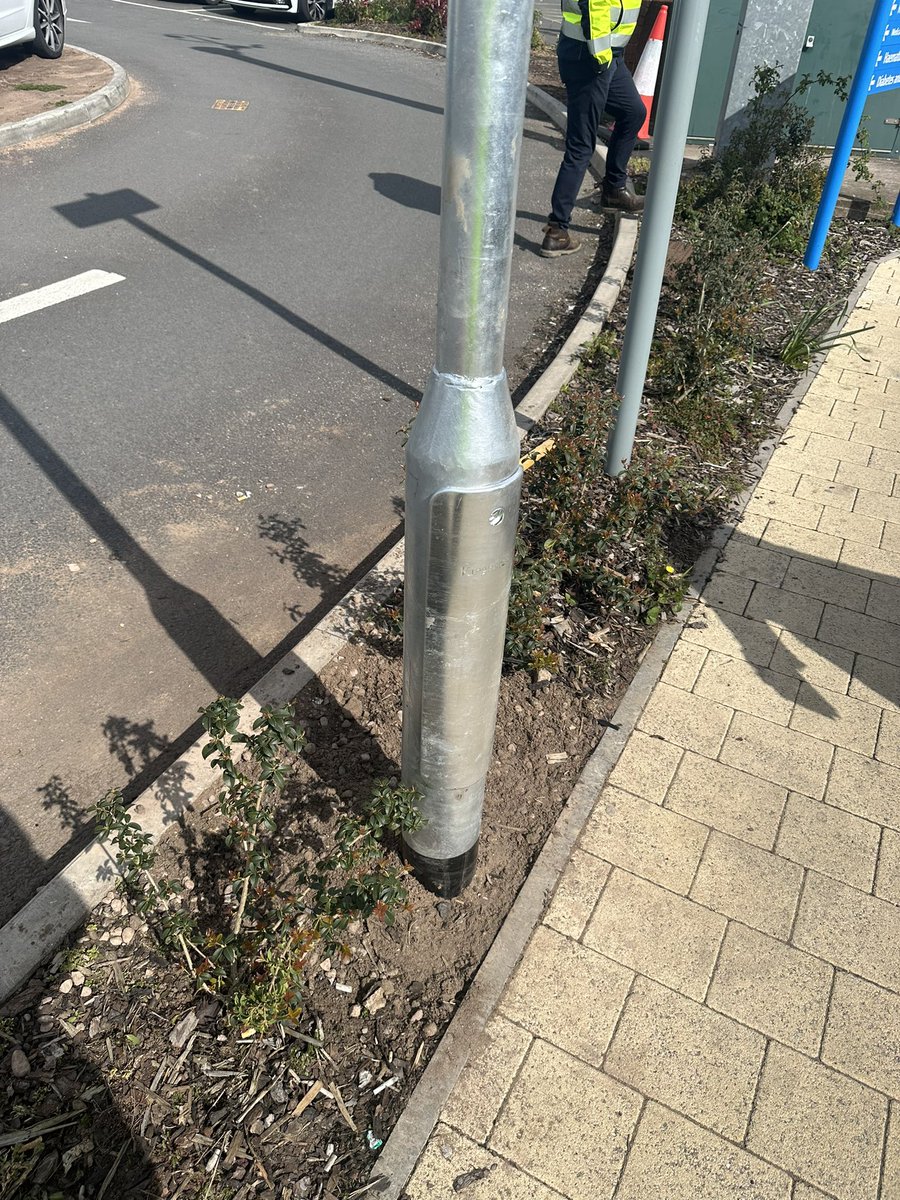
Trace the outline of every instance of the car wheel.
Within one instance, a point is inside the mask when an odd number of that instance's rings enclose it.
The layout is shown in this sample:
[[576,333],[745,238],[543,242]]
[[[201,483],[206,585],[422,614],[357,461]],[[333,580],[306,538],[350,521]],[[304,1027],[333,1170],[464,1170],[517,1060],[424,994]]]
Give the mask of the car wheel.
[[61,0],[35,0],[35,38],[33,44],[34,51],[38,56],[48,59],[57,59],[62,55],[65,39],[65,18]]
[[298,0],[298,8],[294,19],[299,22],[319,21],[324,19],[328,7],[327,0]]

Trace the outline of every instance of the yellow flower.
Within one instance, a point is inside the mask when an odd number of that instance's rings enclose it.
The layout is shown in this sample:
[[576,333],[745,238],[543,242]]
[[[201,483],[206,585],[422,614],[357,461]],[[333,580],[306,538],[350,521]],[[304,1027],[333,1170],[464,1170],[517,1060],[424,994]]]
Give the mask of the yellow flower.
[[673,574],[675,573],[675,569],[674,567],[670,565],[666,565],[665,569],[668,574]]

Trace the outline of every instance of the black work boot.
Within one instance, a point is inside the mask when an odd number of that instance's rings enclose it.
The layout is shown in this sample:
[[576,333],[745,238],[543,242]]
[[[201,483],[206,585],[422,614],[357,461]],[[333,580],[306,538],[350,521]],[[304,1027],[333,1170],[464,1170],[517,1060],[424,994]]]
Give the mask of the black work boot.
[[609,189],[604,185],[601,190],[599,208],[609,211],[616,211],[635,216],[642,214],[645,204],[645,198],[635,193],[627,187],[616,189]]
[[545,235],[539,252],[542,256],[551,258],[574,253],[580,249],[581,243],[570,235],[569,231],[563,229],[558,225],[551,223],[543,227]]

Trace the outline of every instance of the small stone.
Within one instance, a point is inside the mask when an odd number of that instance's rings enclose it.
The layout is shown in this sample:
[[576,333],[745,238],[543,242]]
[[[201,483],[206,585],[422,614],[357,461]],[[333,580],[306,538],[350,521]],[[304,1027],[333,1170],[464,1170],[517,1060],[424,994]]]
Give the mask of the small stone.
[[417,1023],[423,1019],[424,1013],[422,1009],[418,1009],[411,1015],[410,1022],[413,1024]]
[[552,678],[552,673],[547,668],[541,667],[535,673],[535,683],[540,684],[549,682]]
[[114,947],[121,947],[122,943],[122,938],[121,934],[115,934],[110,936],[109,940],[109,944]]
[[372,1016],[386,1007],[387,1002],[383,988],[379,987],[369,995],[365,1002],[365,1007]]
[[368,753],[363,753],[359,755],[359,762],[367,762],[371,761],[371,755]]
[[135,936],[135,929],[129,926],[122,929],[121,939],[123,944],[130,944],[133,940]]
[[73,987],[73,982],[71,978],[67,978],[60,983],[59,990],[62,994],[67,994],[71,992]]
[[327,727],[329,723],[328,717],[324,716],[319,718],[319,723],[322,728]]
[[109,931],[104,931],[100,936],[100,941],[107,943],[110,941],[110,935]]
[[16,1046],[13,1050],[10,1057],[10,1071],[14,1078],[25,1078],[30,1072],[31,1068],[28,1058],[20,1048]]
[[122,914],[125,910],[125,905],[122,899],[118,897],[114,897],[110,903],[110,910],[115,914]]
[[71,974],[71,981],[74,987],[81,987],[85,982],[85,977],[82,971],[78,970],[74,970]]
[[423,1033],[426,1038],[430,1038],[436,1036],[438,1029],[437,1025],[431,1021],[424,1028]]
[[356,1019],[362,1016],[362,1007],[358,1004],[353,1004],[350,1009],[350,1017]]
[[81,990],[80,994],[82,999],[88,999],[93,993],[92,989],[89,985],[85,985]]

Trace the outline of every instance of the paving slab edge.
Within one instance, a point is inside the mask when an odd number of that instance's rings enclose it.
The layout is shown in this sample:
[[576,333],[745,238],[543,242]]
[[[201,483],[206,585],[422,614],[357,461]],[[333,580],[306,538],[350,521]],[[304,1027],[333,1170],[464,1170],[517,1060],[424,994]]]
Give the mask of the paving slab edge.
[[[662,627],[648,648],[607,729],[581,773],[563,809],[490,948],[398,1120],[369,1178],[380,1183],[378,1200],[398,1200],[418,1163],[443,1109],[544,912],[601,791],[627,743],[694,608],[771,457],[824,360],[824,353],[814,360],[776,416],[774,433],[762,444],[753,462],[754,481],[735,501],[734,518],[720,525],[694,566],[687,601],[675,618]],[[881,264],[900,257],[897,250],[868,265],[849,297],[844,316],[833,323],[828,333],[836,333],[849,322],[858,299]]]
[[0,126],[0,150],[22,144],[44,136],[88,124],[118,107],[128,95],[128,76],[121,66],[102,54],[69,44],[69,48],[99,59],[112,68],[114,76],[106,85],[84,97],[61,108]]
[[[102,840],[96,837],[0,928],[0,1003],[21,986],[67,935],[83,921],[108,891],[117,875],[113,854]],[[243,725],[251,724],[263,705],[289,701],[346,646],[360,619],[402,580],[404,545],[402,538],[291,651],[286,654],[241,698]],[[583,314],[562,347],[516,409],[521,437],[539,420],[578,368],[580,349],[599,332],[617,300],[632,261],[639,223],[628,218],[618,221],[608,266]],[[201,807],[216,784],[216,774],[202,758],[202,736],[132,803],[132,811],[155,842],[185,809]],[[565,111],[550,97],[530,85],[529,98],[556,122],[565,121]],[[605,156],[597,153],[592,166],[601,168]]]

